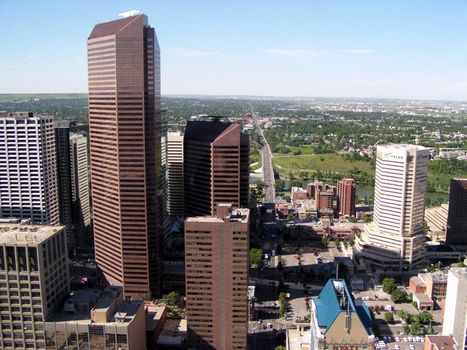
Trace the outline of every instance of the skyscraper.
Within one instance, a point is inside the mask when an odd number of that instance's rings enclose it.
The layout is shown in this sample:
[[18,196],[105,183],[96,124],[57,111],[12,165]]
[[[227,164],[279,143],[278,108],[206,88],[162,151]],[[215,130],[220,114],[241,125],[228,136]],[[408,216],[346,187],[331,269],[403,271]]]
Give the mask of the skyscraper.
[[186,294],[186,312],[188,331],[188,348],[193,347],[199,350],[204,349],[246,349],[248,326],[248,258],[249,236],[249,209],[236,209],[230,204],[219,204],[216,208],[215,216],[193,217],[185,219],[185,272]]
[[72,207],[71,169],[70,164],[70,122],[62,120],[54,122],[57,160],[57,175],[59,206],[59,218],[60,224],[64,225],[67,238],[67,246],[70,251],[76,247],[76,238],[73,230]]
[[400,268],[423,261],[425,249],[425,236],[423,228],[426,189],[429,157],[429,150],[421,146],[399,144],[377,145],[374,213],[373,222],[366,225],[364,232],[360,238],[356,240],[357,253],[373,264],[393,268]]
[[160,227],[160,205],[159,196],[161,169],[160,51],[154,29],[148,25],[147,17],[142,14],[96,25],[88,38],[89,127],[90,139],[92,199],[96,262],[98,267],[111,284],[123,286],[125,297],[144,298],[151,292],[157,294],[159,289]]
[[248,135],[241,133],[240,125],[231,123],[225,123],[215,120],[213,121],[188,121],[184,138],[184,160],[185,216],[213,215],[216,203],[232,203],[237,206],[248,206],[249,154],[249,140]]
[[447,335],[453,335],[458,345],[459,350],[467,348],[467,316],[466,312],[467,308],[467,268],[451,268],[448,274],[448,278],[446,296],[444,309],[444,313],[442,334]]
[[70,156],[71,178],[72,200],[72,209],[73,227],[76,234],[76,239],[79,246],[86,246],[88,243],[85,236],[90,224],[90,198],[89,187],[88,164],[88,144],[87,139],[84,135],[78,134],[72,134],[70,137]]
[[463,179],[451,179],[450,186],[449,206],[447,227],[446,236],[446,243],[451,244],[467,244],[467,178]]
[[11,217],[23,219],[29,219],[32,223],[51,224],[59,224],[59,215],[57,185],[57,174],[54,123],[52,117],[43,117],[35,116],[30,112],[22,112],[12,113],[0,112],[0,218],[7,218]]
[[168,211],[169,215],[181,217],[184,215],[184,207],[183,164],[183,137],[180,133],[170,132],[167,136],[167,150],[166,154],[167,160],[167,170],[168,204]]
[[356,196],[356,185],[354,180],[346,178],[347,179],[343,179],[337,183],[337,195],[338,199],[339,211],[340,215],[347,216],[355,216],[356,214],[355,204]]

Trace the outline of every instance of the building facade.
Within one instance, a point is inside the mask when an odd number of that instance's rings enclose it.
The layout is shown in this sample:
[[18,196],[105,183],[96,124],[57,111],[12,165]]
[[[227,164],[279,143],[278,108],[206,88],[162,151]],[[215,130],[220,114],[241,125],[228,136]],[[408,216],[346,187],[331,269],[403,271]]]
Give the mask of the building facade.
[[115,287],[109,288],[102,292],[97,290],[78,289],[71,297],[65,301],[63,309],[53,313],[44,324],[45,337],[48,350],[75,349],[110,349],[133,350],[146,350],[146,335],[144,301],[124,300],[122,290]]
[[467,178],[462,179],[451,179],[450,186],[449,206],[448,213],[448,218],[446,234],[446,243],[451,244],[467,244]]
[[217,206],[215,216],[192,217],[185,220],[185,261],[186,313],[188,329],[188,348],[205,349],[247,349],[248,319],[248,269],[249,225],[249,209],[236,209],[230,204],[221,204]]
[[74,233],[73,226],[72,199],[70,151],[70,122],[62,120],[54,122],[56,147],[57,173],[58,194],[59,200],[59,220],[60,224],[65,226],[65,230],[67,237],[67,246],[70,252],[76,247],[76,237]]
[[337,183],[337,194],[339,210],[339,214],[345,216],[355,216],[356,214],[355,201],[356,203],[356,184],[354,179],[343,179]]
[[249,179],[249,139],[248,135],[241,133],[240,125],[215,121],[188,121],[184,137],[184,179],[185,217],[208,215],[213,215],[216,203],[232,203],[237,206],[247,207],[248,203],[249,189],[248,183]]
[[361,237],[356,240],[357,255],[362,257],[371,264],[391,269],[404,269],[424,261],[426,240],[423,226],[429,155],[429,150],[421,146],[399,144],[377,145],[375,188],[374,214],[373,221],[365,226],[365,230]]
[[39,117],[30,112],[24,112],[10,113],[0,112],[0,218],[17,218],[29,220],[33,223],[48,224],[59,224],[59,206],[57,184],[57,170],[54,125],[53,117]]
[[452,335],[455,341],[458,345],[458,350],[467,349],[467,298],[467,268],[451,268],[448,273],[448,277],[446,297],[444,309],[444,313],[442,335]]
[[0,224],[0,349],[46,349],[44,329],[44,322],[69,292],[69,274],[65,231],[62,226],[35,225],[23,224]]
[[87,235],[89,227],[91,223],[90,190],[89,186],[88,143],[87,139],[84,135],[78,134],[71,134],[70,139],[70,157],[71,179],[72,207],[72,216],[73,228],[76,234],[77,246],[88,246],[90,242],[87,241]]
[[123,286],[125,297],[140,299],[159,292],[160,274],[161,190],[161,140],[160,67],[160,51],[154,29],[148,25],[147,17],[142,14],[96,25],[88,38],[89,131],[90,137],[91,177],[93,217],[96,263],[110,284]]
[[168,207],[168,214],[172,216],[183,217],[184,215],[184,201],[183,154],[183,136],[181,133],[169,132],[167,136],[167,150],[166,154],[167,158],[167,177],[168,199],[167,205]]

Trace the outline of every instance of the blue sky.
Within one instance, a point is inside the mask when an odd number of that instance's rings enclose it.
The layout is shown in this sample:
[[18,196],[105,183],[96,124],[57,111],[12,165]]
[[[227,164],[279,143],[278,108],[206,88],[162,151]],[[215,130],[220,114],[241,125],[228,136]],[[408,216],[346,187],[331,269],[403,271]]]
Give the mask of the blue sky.
[[119,13],[134,9],[142,10],[149,18],[150,24],[155,27],[161,48],[163,94],[187,94],[292,96],[370,97],[467,100],[467,1],[461,0],[340,0],[287,0],[224,1],[206,0],[152,0],[140,1],[106,0],[53,1],[45,0],[0,0],[0,93],[67,92],[87,92],[86,40],[94,24],[118,18]]

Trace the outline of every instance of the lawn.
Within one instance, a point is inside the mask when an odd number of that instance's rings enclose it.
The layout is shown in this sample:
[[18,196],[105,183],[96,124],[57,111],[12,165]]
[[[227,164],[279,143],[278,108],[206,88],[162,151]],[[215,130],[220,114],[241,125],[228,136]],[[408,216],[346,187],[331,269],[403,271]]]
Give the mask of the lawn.
[[306,154],[306,151],[299,155],[293,155],[293,153],[285,154],[274,154],[273,159],[273,163],[275,167],[281,175],[288,177],[289,173],[298,174],[303,171],[312,172],[320,171],[323,172],[330,172],[342,174],[347,174],[356,168],[370,175],[374,173],[370,166],[370,163],[363,161],[352,161],[344,159],[340,154],[322,154],[318,155],[310,154]]

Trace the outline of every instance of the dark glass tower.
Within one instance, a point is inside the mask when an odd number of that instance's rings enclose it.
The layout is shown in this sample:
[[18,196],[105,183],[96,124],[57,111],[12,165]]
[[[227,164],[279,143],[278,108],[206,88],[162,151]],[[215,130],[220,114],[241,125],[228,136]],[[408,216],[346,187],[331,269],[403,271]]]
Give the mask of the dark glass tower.
[[185,213],[186,217],[194,216],[213,215],[216,204],[221,203],[231,203],[235,206],[247,207],[248,203],[249,151],[249,136],[240,132],[240,125],[231,123],[224,123],[216,120],[214,121],[191,121],[187,123],[184,139],[184,175]]

